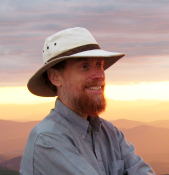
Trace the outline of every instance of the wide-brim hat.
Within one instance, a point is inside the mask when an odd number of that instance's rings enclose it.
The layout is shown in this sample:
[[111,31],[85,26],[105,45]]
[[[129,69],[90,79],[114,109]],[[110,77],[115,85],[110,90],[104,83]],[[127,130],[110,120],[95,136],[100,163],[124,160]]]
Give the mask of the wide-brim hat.
[[75,27],[77,28],[72,28],[66,29],[56,33],[53,35],[48,37],[45,42],[43,50],[43,57],[44,65],[32,76],[28,82],[27,86],[30,92],[34,94],[39,96],[50,97],[57,96],[57,90],[54,85],[51,84],[44,75],[45,75],[48,69],[64,60],[72,58],[83,58],[81,57],[88,58],[94,57],[99,58],[104,58],[105,62],[104,69],[106,69],[109,67],[122,57],[124,56],[124,54],[116,52],[111,52],[103,50],[100,47],[92,35],[87,29],[79,27]]

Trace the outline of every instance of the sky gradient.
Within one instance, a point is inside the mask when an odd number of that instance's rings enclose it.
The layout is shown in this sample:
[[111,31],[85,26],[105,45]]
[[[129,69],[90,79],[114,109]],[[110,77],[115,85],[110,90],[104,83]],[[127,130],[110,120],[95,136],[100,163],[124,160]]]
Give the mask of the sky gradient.
[[103,49],[125,53],[127,55],[117,63],[111,69],[107,71],[109,81],[163,81],[168,81],[169,69],[169,30],[169,22],[168,18],[169,14],[169,2],[165,0],[140,0],[136,1],[126,0],[117,0],[119,1],[108,0],[104,2],[100,0],[87,1],[77,0],[28,0],[6,0],[1,2],[0,11],[0,51],[1,55],[0,74],[0,86],[12,85],[15,86],[27,84],[27,80],[42,64],[42,49],[44,41],[47,36],[65,28],[79,26],[88,28],[93,34]]
[[[100,45],[104,50],[121,52],[127,55],[106,71],[106,81],[109,86],[107,92],[107,97],[112,100],[154,100],[165,101],[165,106],[169,98],[169,29],[169,1],[165,0],[139,0],[135,1],[127,0],[108,0],[104,1],[100,0],[35,0],[3,0],[0,6],[0,58],[1,62],[0,67],[0,97],[1,95],[0,105],[28,103],[35,101],[37,97],[33,97],[26,89],[26,85],[28,80],[34,73],[38,69],[43,65],[42,58],[42,50],[45,38],[54,33],[60,30],[71,27],[84,27],[90,30]],[[169,111],[165,109],[165,119],[169,118]],[[46,100],[37,99],[37,103],[46,102]],[[4,111],[7,109],[0,106]],[[27,101],[27,96],[30,100]]]

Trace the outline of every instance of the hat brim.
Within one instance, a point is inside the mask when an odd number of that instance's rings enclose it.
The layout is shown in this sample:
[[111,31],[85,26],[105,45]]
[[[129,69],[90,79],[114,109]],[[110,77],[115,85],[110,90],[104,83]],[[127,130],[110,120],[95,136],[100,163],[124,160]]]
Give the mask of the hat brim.
[[58,57],[60,58],[53,59],[48,63],[44,65],[32,76],[28,82],[27,86],[30,92],[38,96],[48,97],[52,97],[57,96],[57,94],[56,90],[53,89],[55,88],[51,88],[44,78],[43,74],[50,68],[56,64],[64,60],[72,58],[86,58],[90,57],[103,58],[105,59],[105,64],[104,68],[105,70],[108,68],[117,61],[124,56],[124,54],[116,52],[111,52],[99,49],[94,49],[96,50],[90,50],[82,52],[77,53],[70,56]]

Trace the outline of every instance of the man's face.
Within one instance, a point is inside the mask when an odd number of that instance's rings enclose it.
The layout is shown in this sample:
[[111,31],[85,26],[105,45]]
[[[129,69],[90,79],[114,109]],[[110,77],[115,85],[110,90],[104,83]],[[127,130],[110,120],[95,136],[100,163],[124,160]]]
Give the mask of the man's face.
[[104,88],[105,84],[104,64],[104,60],[100,58],[81,58],[79,59],[71,59],[66,62],[66,64],[65,68],[61,74],[62,82],[62,84],[58,90],[59,94],[60,94],[59,98],[67,105],[75,111],[83,115],[89,116],[88,115],[94,116],[98,115],[98,113],[102,112],[105,108]]

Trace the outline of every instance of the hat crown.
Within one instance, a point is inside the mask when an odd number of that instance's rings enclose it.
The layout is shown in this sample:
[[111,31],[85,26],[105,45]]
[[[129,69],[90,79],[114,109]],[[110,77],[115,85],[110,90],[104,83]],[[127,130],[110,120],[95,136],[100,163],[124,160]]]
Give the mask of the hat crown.
[[96,40],[95,39],[92,35],[87,29],[79,27],[74,27],[76,28],[71,28],[63,30],[52,35],[48,37],[45,41],[44,47],[43,50],[43,59],[44,63],[48,62],[51,58],[57,57],[57,56],[70,50],[78,47],[90,44],[97,44]]

